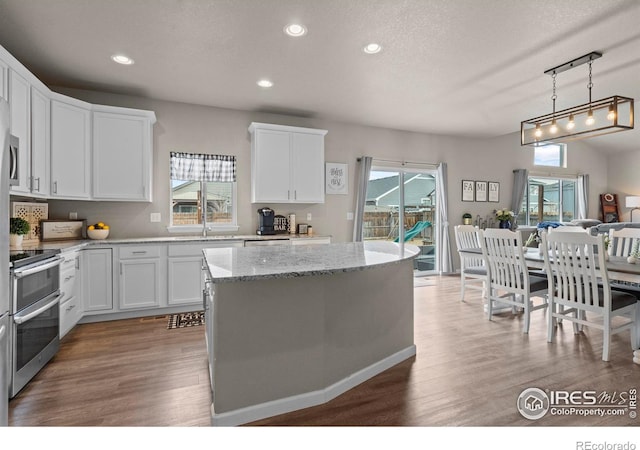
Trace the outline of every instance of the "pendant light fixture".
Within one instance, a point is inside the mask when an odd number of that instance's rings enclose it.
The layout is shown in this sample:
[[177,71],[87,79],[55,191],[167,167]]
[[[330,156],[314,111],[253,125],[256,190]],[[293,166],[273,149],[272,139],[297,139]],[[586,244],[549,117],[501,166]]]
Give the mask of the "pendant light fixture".
[[[603,55],[597,52],[592,52],[546,71],[544,73],[552,76],[553,84],[552,100],[553,104],[553,113],[526,120],[521,122],[521,145],[528,145],[537,146],[552,143],[559,143],[634,129],[634,99],[616,95],[598,100],[592,101],[592,62]],[[557,74],[586,63],[588,63],[589,71],[589,81],[588,85],[589,103],[562,110],[556,112],[556,80]]]

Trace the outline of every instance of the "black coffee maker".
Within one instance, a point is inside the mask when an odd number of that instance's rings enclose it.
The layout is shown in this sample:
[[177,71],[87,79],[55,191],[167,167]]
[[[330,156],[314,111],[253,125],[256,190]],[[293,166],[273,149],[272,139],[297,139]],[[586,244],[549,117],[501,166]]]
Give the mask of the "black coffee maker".
[[259,219],[259,223],[257,231],[257,235],[275,235],[274,225],[274,221],[275,213],[273,209],[269,208],[262,208],[258,210]]

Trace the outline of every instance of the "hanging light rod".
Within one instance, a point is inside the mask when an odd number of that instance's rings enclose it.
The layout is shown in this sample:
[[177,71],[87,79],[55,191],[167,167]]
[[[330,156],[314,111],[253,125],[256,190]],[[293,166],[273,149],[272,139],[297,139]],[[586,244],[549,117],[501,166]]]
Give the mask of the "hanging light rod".
[[592,52],[575,59],[545,71],[544,74],[549,75],[557,74],[571,69],[599,58],[602,57],[602,53],[598,52]]

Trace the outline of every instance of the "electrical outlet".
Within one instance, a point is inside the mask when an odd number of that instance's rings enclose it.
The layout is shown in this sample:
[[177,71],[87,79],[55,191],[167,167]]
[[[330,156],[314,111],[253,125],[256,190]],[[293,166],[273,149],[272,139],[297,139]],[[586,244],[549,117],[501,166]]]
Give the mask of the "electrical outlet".
[[77,216],[77,212],[70,212],[69,215],[69,219],[72,220],[77,220],[78,214]]
[[161,222],[161,214],[159,213],[151,213],[150,216],[150,222]]
[[352,212],[347,212],[347,220],[354,220],[354,213]]
[[307,219],[307,221],[311,221],[312,219],[312,213],[308,212],[310,213],[307,213],[306,221]]

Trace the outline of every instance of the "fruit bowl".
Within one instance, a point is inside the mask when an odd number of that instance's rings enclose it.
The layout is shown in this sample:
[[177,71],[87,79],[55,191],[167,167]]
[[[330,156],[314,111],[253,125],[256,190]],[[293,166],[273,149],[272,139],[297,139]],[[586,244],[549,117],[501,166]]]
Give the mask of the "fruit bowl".
[[99,240],[105,239],[108,237],[110,229],[92,229],[94,230],[89,229],[88,231],[87,229],[87,234],[90,239]]

